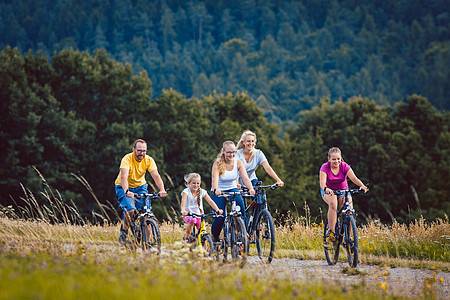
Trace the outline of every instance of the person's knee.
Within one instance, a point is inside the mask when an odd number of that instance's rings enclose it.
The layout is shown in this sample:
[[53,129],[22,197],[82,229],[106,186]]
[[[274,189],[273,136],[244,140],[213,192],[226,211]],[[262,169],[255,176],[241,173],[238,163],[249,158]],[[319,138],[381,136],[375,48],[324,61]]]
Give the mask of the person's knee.
[[337,210],[337,201],[330,201],[329,204],[329,209],[335,211]]

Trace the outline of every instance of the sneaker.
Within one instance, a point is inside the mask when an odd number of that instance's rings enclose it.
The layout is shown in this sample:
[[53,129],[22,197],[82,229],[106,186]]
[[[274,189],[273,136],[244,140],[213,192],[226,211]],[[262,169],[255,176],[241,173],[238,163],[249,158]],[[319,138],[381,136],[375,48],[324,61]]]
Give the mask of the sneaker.
[[126,244],[127,240],[128,231],[126,231],[122,229],[120,229],[119,238],[118,240],[119,244],[124,245]]

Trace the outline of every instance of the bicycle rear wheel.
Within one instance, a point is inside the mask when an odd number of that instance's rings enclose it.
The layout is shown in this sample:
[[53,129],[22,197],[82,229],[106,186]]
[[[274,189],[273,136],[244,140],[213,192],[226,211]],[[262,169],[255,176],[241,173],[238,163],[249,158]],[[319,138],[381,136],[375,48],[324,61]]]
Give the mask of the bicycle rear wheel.
[[[323,241],[324,245],[324,251],[327,262],[330,265],[335,265],[338,260],[339,254],[339,250],[338,241],[334,242],[327,240],[327,231],[329,230],[328,221],[326,218],[324,225]],[[338,231],[336,231],[336,236],[334,237],[337,237]]]
[[247,233],[245,227],[244,222],[241,217],[232,217],[231,232],[231,254],[234,261],[238,261],[245,262],[247,258],[248,252],[248,240]]
[[145,250],[150,250],[155,249],[159,255],[160,251],[161,253],[161,240],[159,227],[155,219],[151,218],[147,218],[143,224],[142,228],[142,248],[145,252]]
[[348,224],[345,225],[344,235],[344,241],[343,245],[347,253],[348,260],[350,267],[356,268],[355,267],[357,266],[358,262],[358,242],[356,222],[354,216],[355,215],[348,215]]
[[206,256],[211,257],[214,252],[214,245],[211,236],[208,234],[203,234],[201,237],[201,242],[203,249],[205,257]]
[[265,209],[262,209],[258,217],[256,225],[256,244],[258,255],[261,260],[266,260],[269,264],[272,260],[274,255],[275,245],[275,231],[274,226],[273,219],[269,211]]

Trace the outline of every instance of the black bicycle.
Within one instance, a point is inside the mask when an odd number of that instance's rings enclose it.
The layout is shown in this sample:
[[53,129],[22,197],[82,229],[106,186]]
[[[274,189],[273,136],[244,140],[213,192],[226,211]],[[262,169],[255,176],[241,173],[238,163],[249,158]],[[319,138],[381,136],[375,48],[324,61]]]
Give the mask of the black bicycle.
[[153,199],[162,198],[158,193],[150,193],[134,194],[135,199],[143,199],[143,205],[139,212],[134,214],[130,221],[130,225],[132,237],[132,246],[135,248],[141,247],[144,251],[149,250],[155,249],[159,255],[161,248],[161,239],[159,227],[156,219],[152,211],[151,200]]
[[244,222],[242,218],[242,213],[239,206],[236,203],[235,197],[241,194],[241,192],[222,192],[221,196],[227,198],[227,202],[231,203],[231,210],[225,213],[225,219],[223,227],[223,238],[219,241],[214,243],[216,251],[216,259],[220,261],[220,255],[222,255],[225,262],[227,259],[228,246],[230,247],[232,259],[236,262],[246,263],[248,253],[248,238]]
[[201,218],[201,224],[199,230],[196,230],[195,225],[190,236],[191,243],[195,243],[196,246],[200,246],[201,251],[206,256],[212,256],[214,253],[214,246],[211,235],[206,231],[204,218],[211,216],[217,217],[221,216],[216,212],[212,212],[208,214],[197,214],[192,212],[188,212],[188,216],[196,217]]
[[[259,181],[254,185],[255,196],[247,207],[246,200],[250,196],[248,195],[244,196],[246,209],[245,211],[247,218],[246,229],[249,235],[249,244],[256,244],[258,255],[261,260],[265,260],[269,263],[273,260],[275,248],[275,226],[267,203],[266,190],[268,189],[273,190],[279,187],[277,184],[263,186],[261,181]],[[245,186],[240,189],[244,192],[249,192]]]
[[324,249],[326,260],[329,265],[335,265],[338,261],[340,248],[341,244],[346,251],[350,267],[356,267],[358,262],[358,242],[357,229],[355,217],[355,210],[349,205],[349,195],[363,193],[363,191],[356,189],[347,189],[343,190],[337,190],[333,191],[338,198],[344,196],[344,203],[337,213],[337,219],[336,223],[334,241],[331,241],[327,234],[329,228],[328,223],[328,219],[325,219],[323,240],[324,242]]

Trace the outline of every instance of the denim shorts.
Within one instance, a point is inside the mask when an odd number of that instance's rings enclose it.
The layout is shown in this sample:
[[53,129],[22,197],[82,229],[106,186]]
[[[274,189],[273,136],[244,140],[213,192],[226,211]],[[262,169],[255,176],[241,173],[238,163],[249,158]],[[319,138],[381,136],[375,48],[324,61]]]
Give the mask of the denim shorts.
[[[136,209],[139,210],[142,208],[143,204],[143,199],[135,199],[128,197],[125,196],[125,192],[122,187],[123,186],[117,185],[116,184],[115,189],[116,195],[119,203],[119,207],[123,209],[124,211],[128,211]],[[144,185],[134,188],[129,188],[129,191],[139,194],[144,193],[148,193],[148,184],[144,184]]]

